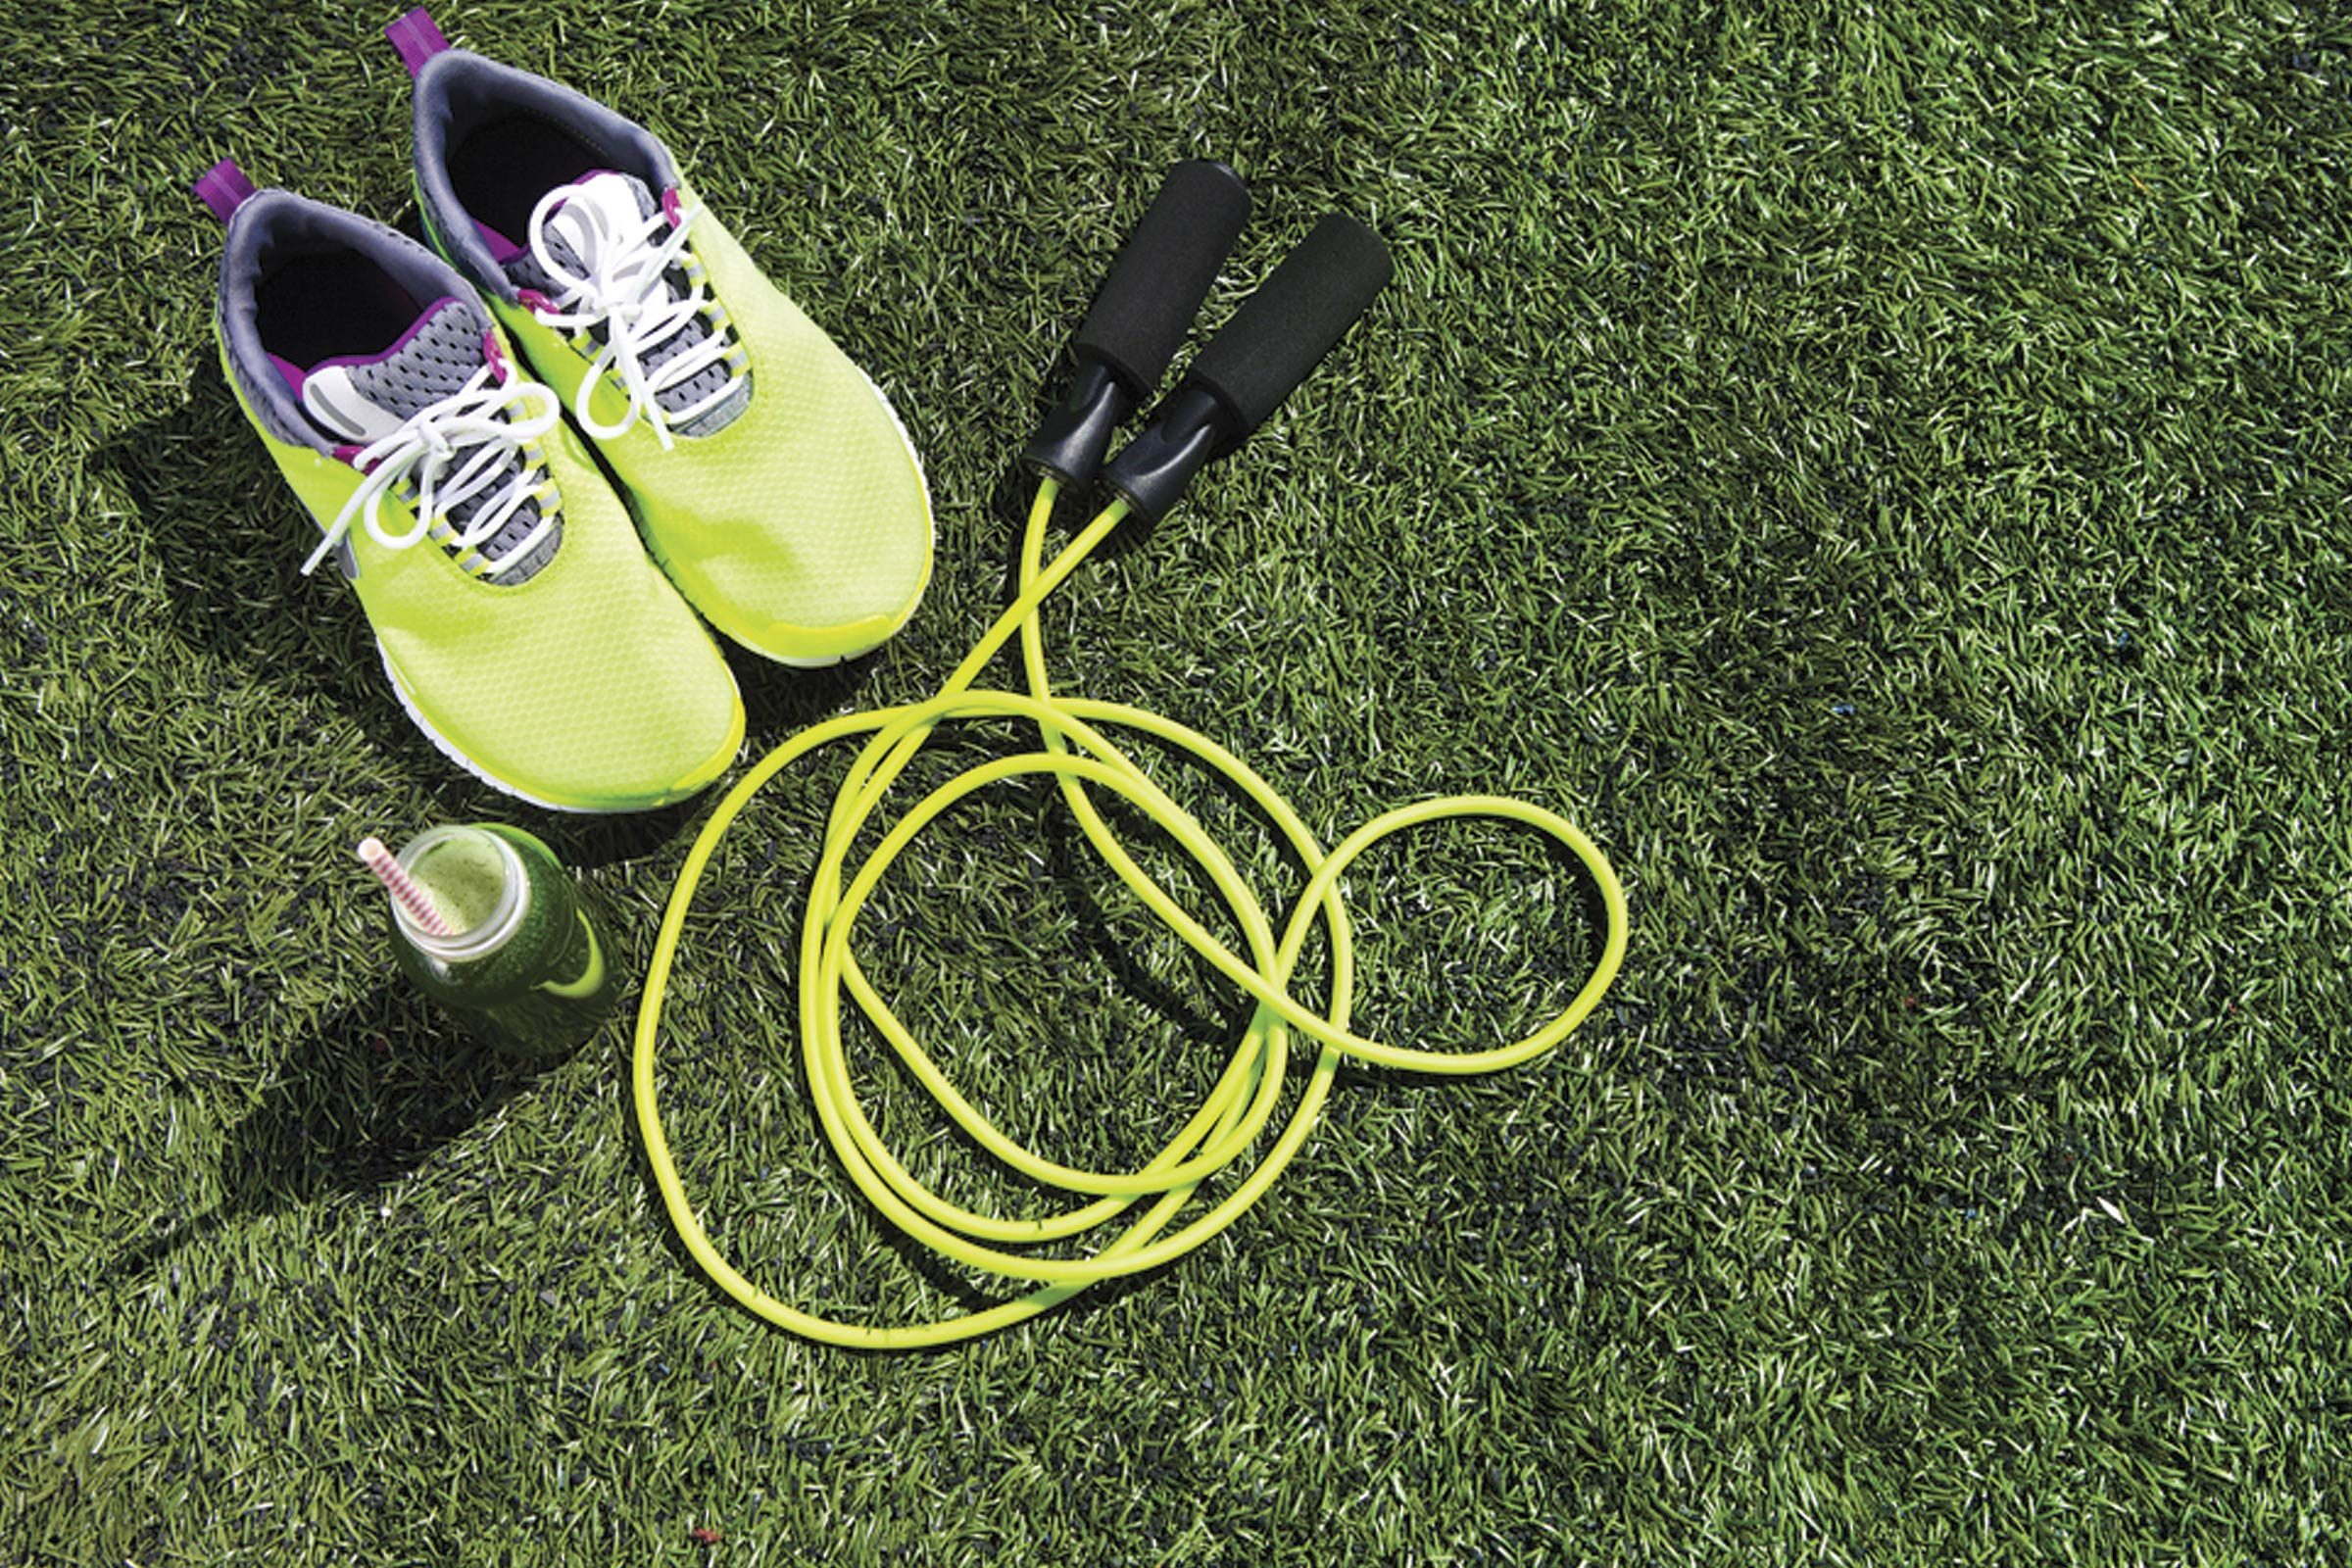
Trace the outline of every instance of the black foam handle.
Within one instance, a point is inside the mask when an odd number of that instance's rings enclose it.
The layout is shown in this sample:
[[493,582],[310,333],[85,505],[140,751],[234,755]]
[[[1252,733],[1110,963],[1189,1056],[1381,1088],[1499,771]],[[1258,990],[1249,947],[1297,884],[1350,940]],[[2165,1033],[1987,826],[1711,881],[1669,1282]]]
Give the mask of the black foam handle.
[[1192,160],[1175,165],[1116,259],[1075,338],[1079,358],[1092,358],[1111,368],[1136,399],[1148,398],[1160,381],[1248,218],[1250,204],[1247,189],[1233,170],[1219,161]]
[[1238,443],[1272,414],[1358,318],[1394,275],[1387,247],[1370,228],[1349,217],[1327,215],[1250,298],[1193,363],[1183,384],[1206,388],[1231,410],[1238,423],[1229,441]]

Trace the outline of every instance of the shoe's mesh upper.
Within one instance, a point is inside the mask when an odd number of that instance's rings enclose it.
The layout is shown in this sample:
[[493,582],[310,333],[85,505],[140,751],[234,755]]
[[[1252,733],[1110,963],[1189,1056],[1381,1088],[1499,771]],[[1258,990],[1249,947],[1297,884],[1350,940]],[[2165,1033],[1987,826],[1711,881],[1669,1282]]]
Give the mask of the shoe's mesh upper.
[[[711,438],[664,449],[644,423],[597,447],[635,498],[647,542],[690,600],[719,630],[771,658],[811,662],[869,648],[911,612],[930,575],[931,520],[920,468],[887,403],[848,357],[768,280],[713,216],[695,224],[694,246],[760,377],[760,394],[729,428]],[[535,368],[570,401],[582,382],[586,362],[525,309],[494,305]],[[621,395],[607,383],[591,405],[601,419],[617,418]]]
[[[473,305],[454,297],[440,305],[397,351],[380,360],[348,368],[353,388],[378,408],[404,420],[460,391],[486,362],[482,341],[490,323]],[[539,500],[527,497],[479,552],[492,563],[503,561],[541,520]],[[525,472],[520,452],[511,455],[502,476],[482,491],[448,512],[450,521],[462,528],[483,507],[498,502],[509,482]],[[529,579],[552,560],[561,543],[562,523],[559,518],[545,538],[525,557],[489,580],[511,586]],[[454,475],[469,460],[472,448],[459,448],[450,460],[448,471]]]
[[[648,557],[627,510],[578,438],[560,423],[542,442],[550,477],[563,494],[564,547],[522,592],[465,572],[438,549],[385,547],[361,527],[348,536],[359,568],[351,583],[407,708],[449,750],[502,787],[545,804],[593,810],[641,809],[667,803],[706,785],[732,760],[742,737],[743,711],[728,665],[687,605]],[[256,422],[263,443],[313,519],[322,525],[341,512],[364,481],[356,468],[310,444],[281,440]]]
[[[717,393],[731,372],[723,360],[657,395],[657,402],[666,412],[674,414]],[[652,373],[712,335],[716,326],[705,311],[645,355],[645,368]],[[749,401],[751,389],[749,378],[731,395],[690,420],[673,426],[673,433],[693,437],[714,434],[735,419]],[[508,276],[519,286],[534,289],[553,298],[561,298],[561,286],[528,249],[507,267]],[[576,274],[583,270],[581,258],[561,227],[551,222],[545,229],[545,242],[560,264]],[[635,199],[641,217],[651,219],[660,203],[645,182],[632,175],[605,172],[590,177],[621,181]],[[683,268],[671,268],[663,276],[669,300],[683,299],[692,284]],[[591,333],[600,344],[607,338],[601,325]]]

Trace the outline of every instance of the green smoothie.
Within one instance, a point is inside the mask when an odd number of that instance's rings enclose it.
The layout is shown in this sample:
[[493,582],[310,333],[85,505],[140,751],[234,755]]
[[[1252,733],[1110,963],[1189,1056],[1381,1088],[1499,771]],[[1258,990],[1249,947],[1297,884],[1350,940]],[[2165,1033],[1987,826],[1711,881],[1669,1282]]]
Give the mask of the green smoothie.
[[502,1051],[528,1056],[566,1053],[593,1035],[611,1011],[616,996],[616,965],[574,881],[544,844],[520,829],[491,823],[431,828],[403,848],[397,858],[452,929],[446,935],[427,931],[395,900],[390,906],[398,958],[405,971],[462,1024]]
[[407,870],[429,894],[437,909],[461,937],[492,924],[513,885],[509,875],[512,853],[486,831],[454,833],[425,844],[413,862],[403,861]]

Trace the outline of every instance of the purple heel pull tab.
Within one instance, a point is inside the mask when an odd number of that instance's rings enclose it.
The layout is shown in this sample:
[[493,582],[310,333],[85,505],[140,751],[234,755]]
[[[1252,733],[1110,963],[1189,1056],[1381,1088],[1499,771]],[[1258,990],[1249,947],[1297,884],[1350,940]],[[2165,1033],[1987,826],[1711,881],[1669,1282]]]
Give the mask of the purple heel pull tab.
[[385,26],[385,34],[394,46],[414,78],[429,59],[451,47],[448,40],[433,22],[424,7],[418,6]]
[[194,182],[192,188],[197,196],[224,225],[228,222],[239,206],[256,194],[256,187],[232,159],[223,159],[215,165]]

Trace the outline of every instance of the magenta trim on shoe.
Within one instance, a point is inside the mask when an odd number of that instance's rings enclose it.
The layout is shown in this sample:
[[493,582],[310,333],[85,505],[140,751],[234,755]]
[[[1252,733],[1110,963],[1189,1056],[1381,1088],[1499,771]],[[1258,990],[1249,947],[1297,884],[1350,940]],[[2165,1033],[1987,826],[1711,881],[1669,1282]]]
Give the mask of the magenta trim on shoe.
[[554,314],[559,310],[554,301],[537,289],[521,288],[516,291],[516,302],[537,315]]
[[494,330],[486,330],[482,335],[483,350],[499,384],[503,386],[511,379],[512,370],[499,344]]
[[288,383],[297,397],[301,396],[308,373],[301,368],[273,353],[269,353],[268,357],[274,368]]
[[681,224],[683,217],[682,210],[682,201],[678,192],[674,187],[663,190],[661,200],[661,208],[666,220],[673,229]]
[[339,444],[331,448],[334,458],[354,467],[361,467],[360,458],[365,449],[357,445]]
[[493,261],[503,267],[525,254],[524,248],[477,219],[472,220],[478,235],[490,251]]
[[222,159],[192,183],[192,191],[224,225],[228,222],[239,206],[256,194],[256,187],[232,159]]
[[451,47],[448,40],[432,21],[424,7],[418,6],[385,26],[384,31],[414,78],[428,60]]

